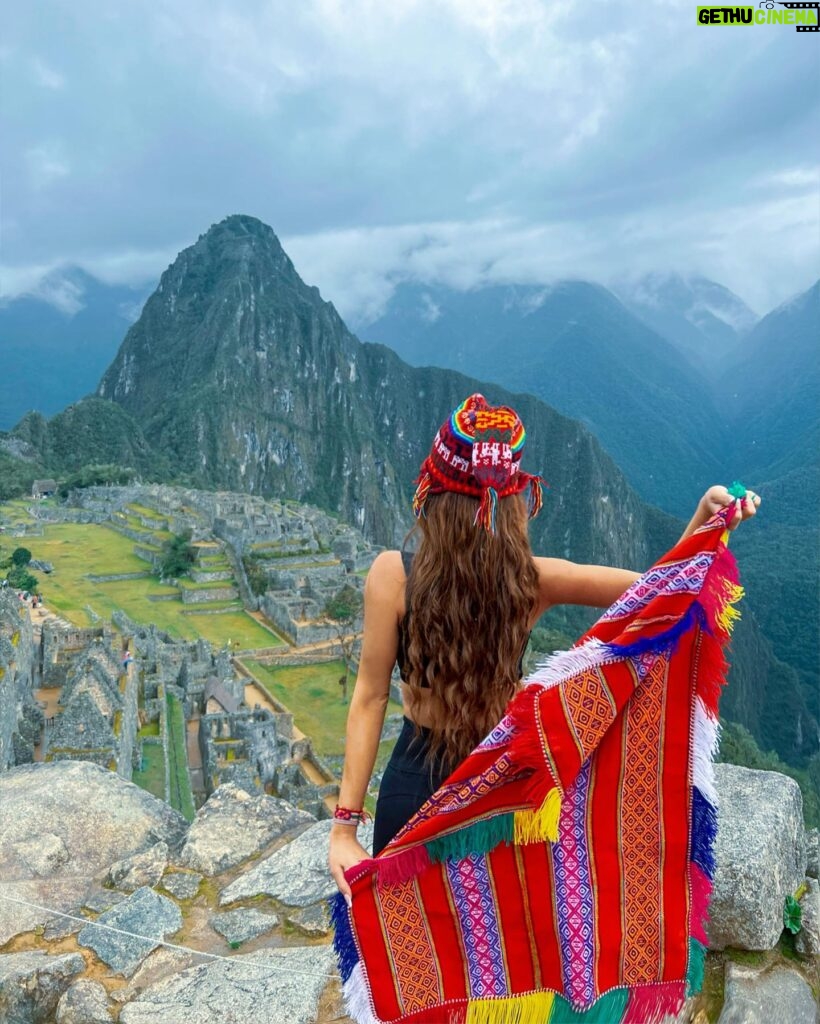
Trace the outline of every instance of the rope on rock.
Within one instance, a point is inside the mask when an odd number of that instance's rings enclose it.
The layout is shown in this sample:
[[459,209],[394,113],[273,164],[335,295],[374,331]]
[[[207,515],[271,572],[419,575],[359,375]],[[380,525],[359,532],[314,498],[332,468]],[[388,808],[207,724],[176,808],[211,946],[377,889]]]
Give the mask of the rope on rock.
[[338,978],[338,973],[322,974],[298,969],[290,966],[277,967],[265,961],[233,957],[197,950],[187,946],[171,943],[153,936],[145,936],[87,918],[74,915],[0,893],[0,900],[59,917],[88,926],[107,930],[128,937],[180,952],[186,953],[213,961],[223,961],[235,967],[250,967],[264,972],[285,974],[332,980]]

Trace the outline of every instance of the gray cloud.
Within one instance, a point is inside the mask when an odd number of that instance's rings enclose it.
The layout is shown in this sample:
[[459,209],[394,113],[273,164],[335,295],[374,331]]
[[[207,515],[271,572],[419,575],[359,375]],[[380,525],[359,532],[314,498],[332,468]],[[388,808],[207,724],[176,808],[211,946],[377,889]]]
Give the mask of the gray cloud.
[[301,3],[164,0],[148,5],[36,0],[8,11],[0,67],[7,85],[0,98],[4,147],[2,290],[6,295],[33,289],[50,268],[72,262],[108,280],[140,282],[157,276],[179,249],[228,212],[252,213],[274,226],[305,277],[355,320],[373,315],[397,281],[411,276],[467,287],[488,280],[547,282],[563,275],[607,280],[655,269],[703,273],[728,285],[761,312],[819,276],[820,188],[817,181],[820,77],[815,37],[784,26],[709,29],[695,25],[695,3],[594,0],[393,0],[305,0]]

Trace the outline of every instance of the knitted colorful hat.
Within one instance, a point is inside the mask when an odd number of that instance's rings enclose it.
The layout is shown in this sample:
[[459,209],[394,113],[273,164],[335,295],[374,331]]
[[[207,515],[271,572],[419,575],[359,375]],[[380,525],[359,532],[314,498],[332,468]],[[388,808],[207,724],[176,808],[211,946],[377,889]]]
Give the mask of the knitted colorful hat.
[[421,465],[412,507],[417,518],[423,514],[427,495],[453,491],[481,498],[474,522],[480,523],[491,533],[495,533],[497,500],[518,493],[529,487],[528,508],[531,519],[542,507],[542,479],[519,470],[526,433],[522,421],[514,410],[505,406],[491,407],[482,395],[477,393],[467,398],[448,418],[437,431],[430,453]]

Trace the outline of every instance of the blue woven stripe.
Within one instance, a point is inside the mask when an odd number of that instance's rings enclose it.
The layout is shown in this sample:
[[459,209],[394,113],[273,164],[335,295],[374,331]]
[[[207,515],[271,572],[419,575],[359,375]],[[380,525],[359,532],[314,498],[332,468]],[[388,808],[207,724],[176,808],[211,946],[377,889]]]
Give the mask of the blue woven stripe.
[[654,636],[640,639],[630,644],[622,644],[611,643],[605,644],[617,657],[638,657],[649,652],[669,655],[674,651],[681,637],[691,630],[696,624],[706,628],[707,624],[705,612],[699,602],[694,600],[684,615],[670,628]]

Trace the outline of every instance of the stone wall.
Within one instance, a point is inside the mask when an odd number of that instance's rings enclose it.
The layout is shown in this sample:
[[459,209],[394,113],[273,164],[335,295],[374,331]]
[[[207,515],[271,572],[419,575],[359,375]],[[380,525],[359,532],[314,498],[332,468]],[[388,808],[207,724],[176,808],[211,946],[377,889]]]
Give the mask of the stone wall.
[[43,716],[34,700],[33,693],[37,668],[38,651],[35,645],[28,607],[10,590],[1,590],[0,595],[0,770],[33,760],[33,748]]
[[292,716],[274,714],[265,708],[229,713],[203,715],[200,720],[199,737],[205,787],[208,794],[224,782],[232,781],[246,789],[249,780],[253,780],[252,791],[260,792],[274,779],[277,768],[291,757]]

